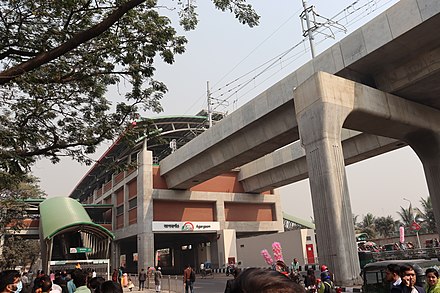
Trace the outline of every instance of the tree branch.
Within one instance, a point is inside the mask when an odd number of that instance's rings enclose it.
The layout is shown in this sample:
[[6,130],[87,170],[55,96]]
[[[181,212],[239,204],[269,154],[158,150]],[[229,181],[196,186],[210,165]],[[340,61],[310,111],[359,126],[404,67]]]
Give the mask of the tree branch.
[[35,69],[61,56],[74,49],[80,45],[98,36],[104,32],[120,19],[125,14],[132,9],[146,1],[147,0],[131,0],[124,4],[123,4],[102,21],[99,23],[84,31],[75,34],[72,38],[61,45],[47,52],[41,53],[35,57],[21,64],[8,69],[0,73],[0,85],[4,85],[27,72]]
[[24,56],[33,57],[37,55],[37,53],[13,49],[14,48],[8,48],[5,52],[1,53],[0,54],[0,60],[1,60],[10,56],[11,55],[15,55]]

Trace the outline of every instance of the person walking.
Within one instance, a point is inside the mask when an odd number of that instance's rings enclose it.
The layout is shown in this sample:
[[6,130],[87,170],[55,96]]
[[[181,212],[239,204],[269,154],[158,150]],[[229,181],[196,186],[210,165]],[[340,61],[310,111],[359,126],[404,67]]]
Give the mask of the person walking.
[[139,274],[139,291],[143,291],[145,286],[145,282],[147,278],[147,275],[144,269],[142,268],[140,273]]
[[185,293],[194,293],[193,286],[195,279],[195,273],[190,265],[191,264],[188,264],[184,271],[183,278],[183,282],[185,289]]
[[161,277],[162,279],[161,267],[157,267],[157,268],[154,274],[155,288],[156,292],[159,293],[161,290]]
[[30,280],[28,276],[28,273],[27,272],[23,272],[21,279],[23,285],[23,289],[22,292],[27,293],[29,292],[30,284]]
[[297,258],[294,258],[291,264],[291,271],[295,272],[299,272],[300,268],[300,265]]

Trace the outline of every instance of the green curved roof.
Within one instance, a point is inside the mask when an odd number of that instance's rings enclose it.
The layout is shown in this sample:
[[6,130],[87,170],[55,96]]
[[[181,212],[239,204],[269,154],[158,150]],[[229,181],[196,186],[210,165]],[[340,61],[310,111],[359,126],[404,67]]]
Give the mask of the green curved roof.
[[100,237],[105,238],[109,237],[114,239],[114,235],[108,230],[102,226],[93,222],[82,205],[77,201],[71,198],[65,197],[53,197],[45,200],[39,205],[40,213],[40,225],[43,238],[49,240],[61,232],[75,231],[82,231],[94,234]]

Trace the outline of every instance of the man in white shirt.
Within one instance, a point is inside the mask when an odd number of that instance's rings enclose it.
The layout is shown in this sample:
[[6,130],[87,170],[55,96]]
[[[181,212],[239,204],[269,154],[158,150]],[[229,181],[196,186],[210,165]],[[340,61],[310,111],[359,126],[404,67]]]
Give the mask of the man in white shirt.
[[400,276],[400,266],[396,264],[390,264],[387,266],[385,278],[387,280],[386,281],[390,283],[390,290],[394,287],[399,286],[401,283],[402,282]]

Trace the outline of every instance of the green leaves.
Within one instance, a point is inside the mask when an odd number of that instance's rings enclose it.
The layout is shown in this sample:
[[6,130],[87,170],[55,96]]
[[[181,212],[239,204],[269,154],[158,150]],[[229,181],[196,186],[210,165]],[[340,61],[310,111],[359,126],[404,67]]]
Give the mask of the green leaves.
[[[177,35],[168,17],[159,14],[154,0],[100,0],[96,1],[80,0],[55,1],[35,0],[7,0],[0,3],[0,38],[5,41],[0,44],[0,180],[7,184],[19,181],[39,158],[46,157],[56,164],[61,156],[69,156],[83,163],[90,164],[89,154],[95,151],[97,145],[106,140],[112,140],[125,131],[133,117],[138,117],[140,111],[162,112],[160,101],[168,89],[164,84],[154,79],[155,68],[154,62],[160,61],[173,64],[176,54],[185,53],[186,37]],[[258,23],[258,17],[251,7],[242,0],[214,1],[214,5],[219,9],[232,11],[240,22],[253,26]],[[197,23],[197,8],[192,1],[177,2],[180,9],[181,23],[186,29],[194,29]],[[127,90],[123,102],[108,96],[108,87],[113,85],[123,87]]]
[[250,4],[247,4],[245,0],[212,0],[217,8],[223,11],[228,11],[232,12],[239,21],[243,24],[249,25],[249,27],[253,27],[259,24],[259,17]]

